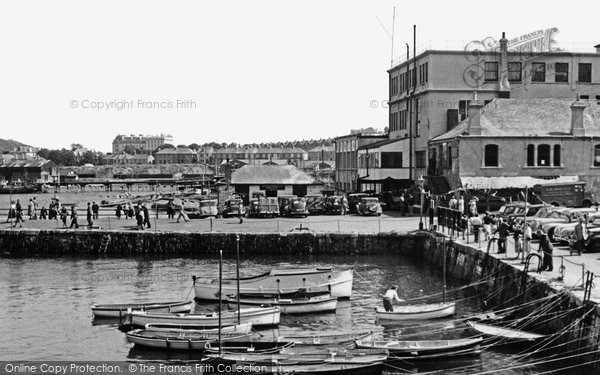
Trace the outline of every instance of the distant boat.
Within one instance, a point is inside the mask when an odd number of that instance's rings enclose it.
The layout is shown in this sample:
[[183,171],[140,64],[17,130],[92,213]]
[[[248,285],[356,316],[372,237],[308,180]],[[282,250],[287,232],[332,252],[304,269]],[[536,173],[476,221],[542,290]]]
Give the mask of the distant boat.
[[207,354],[201,363],[208,367],[217,369],[219,363],[228,366],[244,366],[253,373],[292,374],[352,375],[378,375],[382,374],[383,364],[390,354],[385,350],[361,350],[355,349],[339,351],[323,350],[305,353],[296,351],[292,348],[283,350],[279,353],[268,354],[254,353],[237,353]]
[[[240,298],[239,303],[242,305],[252,305],[259,306],[266,305],[279,307],[282,313],[297,314],[335,311],[337,307],[337,298],[333,298],[327,293],[312,297],[306,297],[286,298],[274,297],[244,298]],[[237,304],[237,297],[232,296],[226,299],[230,306]]]
[[385,311],[385,309],[381,307],[376,308],[378,318],[382,320],[395,320],[399,321],[408,320],[418,320],[435,319],[453,315],[455,311],[455,302],[444,302],[442,303],[425,304],[415,305],[402,305],[394,306],[394,311],[390,312]]
[[166,302],[140,302],[117,304],[94,304],[91,308],[95,318],[119,318],[127,315],[128,311],[140,311],[140,310],[152,312],[162,312],[181,313],[190,312],[192,307],[192,301],[170,301]]
[[394,340],[390,341],[356,340],[356,347],[362,349],[387,349],[394,357],[404,359],[408,358],[421,359],[429,359],[481,354],[480,345],[484,338],[478,338],[447,340],[412,340],[406,341]]
[[[135,326],[143,327],[151,323],[167,323],[185,325],[195,325],[219,327],[219,314],[215,312],[211,313],[197,314],[178,314],[156,313],[150,313],[143,311],[134,311],[128,317],[127,322]],[[277,326],[280,321],[280,310],[276,307],[269,307],[263,308],[259,307],[255,308],[240,309],[240,315],[241,323],[249,322],[256,326]],[[237,323],[238,316],[237,311],[224,311],[221,315],[221,325],[233,325]]]
[[525,342],[535,342],[548,336],[545,335],[514,329],[493,325],[468,321],[467,324],[480,333],[486,336],[496,338],[506,342],[506,343]]
[[241,353],[266,354],[278,353],[282,350],[294,346],[294,342],[290,341],[285,342],[275,341],[223,341],[214,340],[206,342],[204,349],[206,354]]
[[339,345],[348,343],[352,343],[356,340],[366,340],[373,335],[373,331],[362,331],[345,333],[335,332],[309,331],[303,331],[300,333],[284,333],[279,335],[277,339],[280,341],[293,341],[296,347],[306,345],[312,346],[327,345]]
[[[143,329],[135,329],[126,333],[126,337],[128,341],[137,345],[154,348],[180,350],[199,350],[203,351],[207,342],[218,340],[218,332],[208,333],[185,332],[179,331],[150,331]],[[245,339],[249,336],[245,334],[221,334],[221,341],[234,340],[241,340]]]
[[[152,323],[146,324],[145,329],[147,331],[168,332],[172,332],[176,331],[203,334],[218,333],[218,329],[211,326],[193,325],[186,325],[166,323]],[[248,322],[236,325],[224,326],[220,329],[222,333],[231,334],[233,333],[238,334],[249,334],[252,330],[252,323]]]
[[[333,298],[350,298],[353,280],[353,270],[335,271],[331,268],[293,268],[289,269],[274,269],[269,272],[259,275],[239,278],[240,287],[239,291],[240,295],[251,294],[283,294],[301,291],[308,293],[313,292],[329,292]],[[196,298],[202,300],[219,300],[219,279],[208,279],[194,278],[194,289]],[[222,292],[224,296],[238,293],[237,288],[237,278],[223,279]]]

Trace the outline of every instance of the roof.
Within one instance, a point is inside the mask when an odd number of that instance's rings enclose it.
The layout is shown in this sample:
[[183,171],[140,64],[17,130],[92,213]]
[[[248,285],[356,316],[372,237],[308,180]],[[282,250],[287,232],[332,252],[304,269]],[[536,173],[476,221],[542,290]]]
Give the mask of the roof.
[[187,148],[174,148],[176,149],[170,148],[165,148],[157,152],[156,154],[183,154],[195,155],[196,153],[192,150],[191,149],[186,147]]
[[[575,101],[571,99],[495,99],[483,108],[481,116],[481,137],[546,136],[569,136],[571,131],[571,106]],[[600,106],[593,99],[579,102],[586,105],[584,112],[584,127],[586,136],[600,136]],[[433,141],[448,140],[467,134],[468,128],[468,118],[449,131],[431,140]]]
[[400,139],[396,138],[397,139],[388,139],[368,144],[360,146],[357,150],[372,149],[376,148],[390,144],[400,141],[404,139]]
[[46,159],[40,158],[34,158],[20,159],[14,158],[9,160],[1,159],[0,164],[0,168],[32,168],[53,167],[55,164],[51,161]]
[[233,172],[231,179],[231,184],[280,184],[303,185],[314,184],[314,178],[301,170],[292,165],[281,166],[275,165],[246,165]]
[[462,186],[475,189],[492,189],[519,188],[532,187],[538,184],[542,185],[571,182],[579,182],[579,176],[560,176],[557,178],[549,179],[537,178],[526,176],[517,176],[513,177],[461,177]]

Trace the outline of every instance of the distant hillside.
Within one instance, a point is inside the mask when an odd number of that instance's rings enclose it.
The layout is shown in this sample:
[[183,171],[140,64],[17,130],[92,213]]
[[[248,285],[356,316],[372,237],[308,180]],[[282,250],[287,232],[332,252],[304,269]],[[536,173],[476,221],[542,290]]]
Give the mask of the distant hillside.
[[0,153],[3,153],[7,151],[12,152],[15,147],[22,146],[29,146],[27,145],[22,143],[14,140],[8,140],[0,139]]

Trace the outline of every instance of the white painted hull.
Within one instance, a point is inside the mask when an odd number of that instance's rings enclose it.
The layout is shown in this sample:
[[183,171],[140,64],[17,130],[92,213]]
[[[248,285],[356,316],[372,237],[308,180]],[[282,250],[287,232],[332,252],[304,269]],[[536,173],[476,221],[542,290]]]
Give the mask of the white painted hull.
[[[311,269],[273,270],[268,274],[250,278],[241,278],[240,283],[240,294],[253,294],[262,293],[266,294],[293,293],[302,289],[308,292],[329,292],[333,298],[350,298],[352,292],[353,270],[335,271],[328,269]],[[219,283],[217,279],[197,279],[194,288],[196,298],[203,300],[218,300]],[[223,281],[222,289],[224,296],[237,294],[237,281],[233,279]]]
[[453,315],[455,311],[455,305],[454,301],[449,303],[440,303],[430,304],[414,305],[394,306],[394,312],[387,312],[381,307],[377,307],[377,317],[381,320],[395,320],[399,321],[408,320],[420,320],[435,319]]
[[128,314],[128,310],[135,311],[145,311],[163,313],[186,313],[191,311],[193,301],[173,301],[171,302],[158,302],[138,303],[116,304],[98,304],[92,305],[92,312],[95,318],[120,318]]
[[[198,325],[218,327],[219,323],[219,317],[218,313],[197,314],[150,314],[146,312],[133,312],[127,322],[137,326],[143,327],[151,323],[167,323],[185,325]],[[250,322],[254,326],[277,326],[280,321],[280,310],[274,306],[270,308],[255,308],[241,309],[241,323]],[[221,321],[221,325],[235,325],[237,322],[237,311],[227,311],[222,313]]]
[[[216,334],[220,330],[217,328],[211,328],[203,329],[202,326],[193,325],[161,324],[152,323],[145,326],[146,331],[151,332],[174,332],[178,333],[183,332],[193,334]],[[249,322],[230,326],[223,326],[221,329],[221,333],[226,334],[238,334],[242,335],[251,333],[252,329],[252,323]]]
[[[203,350],[207,342],[218,340],[218,333],[214,333],[205,335],[187,334],[173,335],[171,336],[163,334],[166,332],[144,332],[145,330],[139,329],[129,331],[126,335],[128,341],[137,345],[154,348],[178,350]],[[221,340],[225,341],[230,340],[238,340],[246,338],[246,335],[238,335],[222,334]]]
[[491,325],[473,322],[470,321],[466,323],[480,333],[484,334],[484,335],[498,338],[509,341],[526,341],[533,342],[541,339],[547,336],[544,335],[518,330]]
[[[256,306],[267,305],[278,307],[283,313],[290,314],[301,314],[322,312],[335,311],[337,307],[337,299],[328,295],[325,297],[317,297],[305,299],[290,299],[264,298],[240,299],[240,305],[252,305]],[[234,299],[228,299],[229,307],[235,307],[238,302]]]

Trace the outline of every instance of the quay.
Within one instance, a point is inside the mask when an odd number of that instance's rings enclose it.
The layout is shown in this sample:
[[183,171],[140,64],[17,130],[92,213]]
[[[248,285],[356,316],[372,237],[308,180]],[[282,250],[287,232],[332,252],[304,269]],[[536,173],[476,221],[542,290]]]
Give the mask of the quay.
[[[197,223],[207,224],[207,220],[194,220],[177,227],[161,220],[161,230],[103,229],[77,229],[43,228],[48,222],[39,221],[25,229],[0,228],[0,256],[5,257],[161,257],[195,257],[215,254],[222,249],[227,257],[234,256],[237,244],[245,256],[274,254],[279,255],[309,256],[313,254],[346,255],[400,255],[414,257],[431,264],[434,269],[445,267],[447,274],[466,285],[475,285],[483,310],[487,306],[509,307],[514,305],[532,303],[528,313],[538,314],[536,302],[542,299],[556,299],[552,307],[544,312],[546,334],[561,332],[554,343],[570,353],[570,360],[579,363],[594,363],[594,369],[598,370],[598,348],[600,344],[600,261],[599,254],[585,253],[580,256],[568,256],[568,249],[556,247],[554,253],[554,271],[537,273],[537,259],[534,255],[528,266],[522,263],[522,258],[515,253],[514,244],[509,240],[507,254],[496,254],[494,243],[473,242],[473,236],[435,231],[409,230],[418,227],[419,218],[391,217],[375,218],[343,217],[344,225],[338,231],[337,217],[314,217],[307,220],[281,221],[277,231],[272,222],[245,219],[244,224],[237,224],[237,219],[219,219],[211,231]],[[537,253],[538,244],[532,240],[531,253]]]

